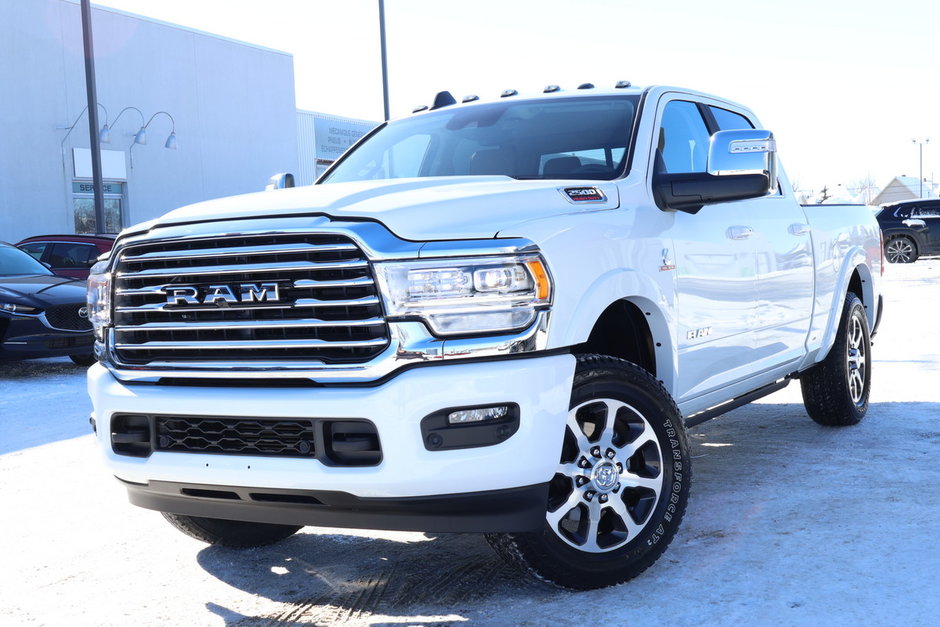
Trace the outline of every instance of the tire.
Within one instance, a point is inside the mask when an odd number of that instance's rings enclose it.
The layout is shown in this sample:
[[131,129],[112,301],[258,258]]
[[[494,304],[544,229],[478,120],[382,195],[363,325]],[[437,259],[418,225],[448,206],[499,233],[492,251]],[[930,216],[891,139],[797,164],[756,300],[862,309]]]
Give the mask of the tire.
[[213,545],[234,548],[251,548],[269,545],[290,537],[303,527],[296,526],[237,521],[199,517],[163,512],[163,516],[175,527],[190,537]]
[[644,572],[664,552],[676,532],[686,508],[691,479],[688,437],[677,407],[665,388],[650,374],[632,363],[604,355],[579,355],[559,466],[550,484],[545,526],[537,532],[487,534],[487,540],[502,558],[542,580],[564,588],[591,589],[620,584]]
[[854,293],[849,292],[846,297],[838,331],[833,345],[825,359],[801,375],[800,381],[804,405],[809,416],[817,423],[828,426],[847,426],[859,423],[867,411],[870,392],[871,368],[870,338],[867,318],[862,303]]
[[93,354],[72,354],[74,355],[69,355],[69,357],[73,363],[79,366],[85,367],[89,367],[94,364],[97,360]]
[[890,238],[885,244],[885,256],[888,262],[893,263],[913,263],[918,257],[918,251],[917,246],[914,240],[907,236],[900,235]]

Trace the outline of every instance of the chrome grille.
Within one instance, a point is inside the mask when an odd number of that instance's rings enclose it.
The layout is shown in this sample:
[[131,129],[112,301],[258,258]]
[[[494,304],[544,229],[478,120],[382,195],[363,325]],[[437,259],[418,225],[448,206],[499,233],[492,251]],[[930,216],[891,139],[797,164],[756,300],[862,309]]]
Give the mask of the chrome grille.
[[162,362],[276,361],[340,363],[362,363],[377,355],[389,344],[388,331],[368,261],[360,249],[345,236],[329,234],[274,234],[261,236],[229,237],[136,244],[121,250],[114,275],[114,352],[121,363],[133,365]]

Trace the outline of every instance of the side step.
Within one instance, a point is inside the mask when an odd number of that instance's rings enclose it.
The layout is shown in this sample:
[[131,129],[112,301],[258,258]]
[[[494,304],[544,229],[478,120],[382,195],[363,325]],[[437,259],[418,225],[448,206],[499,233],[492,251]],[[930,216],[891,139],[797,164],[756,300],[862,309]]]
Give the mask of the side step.
[[692,427],[754,401],[784,388],[789,384],[791,378],[786,378],[771,384],[763,387],[731,400],[724,403],[689,416],[685,418],[685,423],[687,427]]

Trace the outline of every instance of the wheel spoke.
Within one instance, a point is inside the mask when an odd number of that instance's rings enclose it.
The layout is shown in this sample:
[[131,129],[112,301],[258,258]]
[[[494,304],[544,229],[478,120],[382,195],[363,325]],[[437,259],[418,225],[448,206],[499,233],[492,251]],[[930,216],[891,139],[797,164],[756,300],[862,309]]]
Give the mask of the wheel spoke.
[[625,444],[617,450],[617,458],[625,463],[628,460],[642,447],[651,442],[656,443],[657,441],[655,435],[652,430],[648,428],[632,442]]
[[583,549],[592,552],[599,552],[603,550],[598,543],[599,528],[602,510],[601,505],[595,500],[588,504],[588,522]]
[[662,473],[655,477],[643,477],[634,473],[630,472],[625,469],[620,475],[620,480],[623,487],[630,488],[644,488],[653,491],[658,498],[662,488]]

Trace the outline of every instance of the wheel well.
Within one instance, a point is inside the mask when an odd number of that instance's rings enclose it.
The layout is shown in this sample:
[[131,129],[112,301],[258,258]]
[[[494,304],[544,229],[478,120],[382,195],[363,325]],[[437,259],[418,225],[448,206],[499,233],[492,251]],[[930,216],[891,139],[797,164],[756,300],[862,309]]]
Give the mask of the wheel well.
[[853,273],[848,286],[848,291],[853,293],[866,305],[866,296],[864,292],[861,278],[857,270],[853,272]]
[[605,310],[595,324],[587,341],[576,348],[577,352],[597,353],[623,359],[637,365],[656,377],[656,366],[654,344],[651,331],[643,312],[634,304],[628,301],[622,300],[613,303]]

